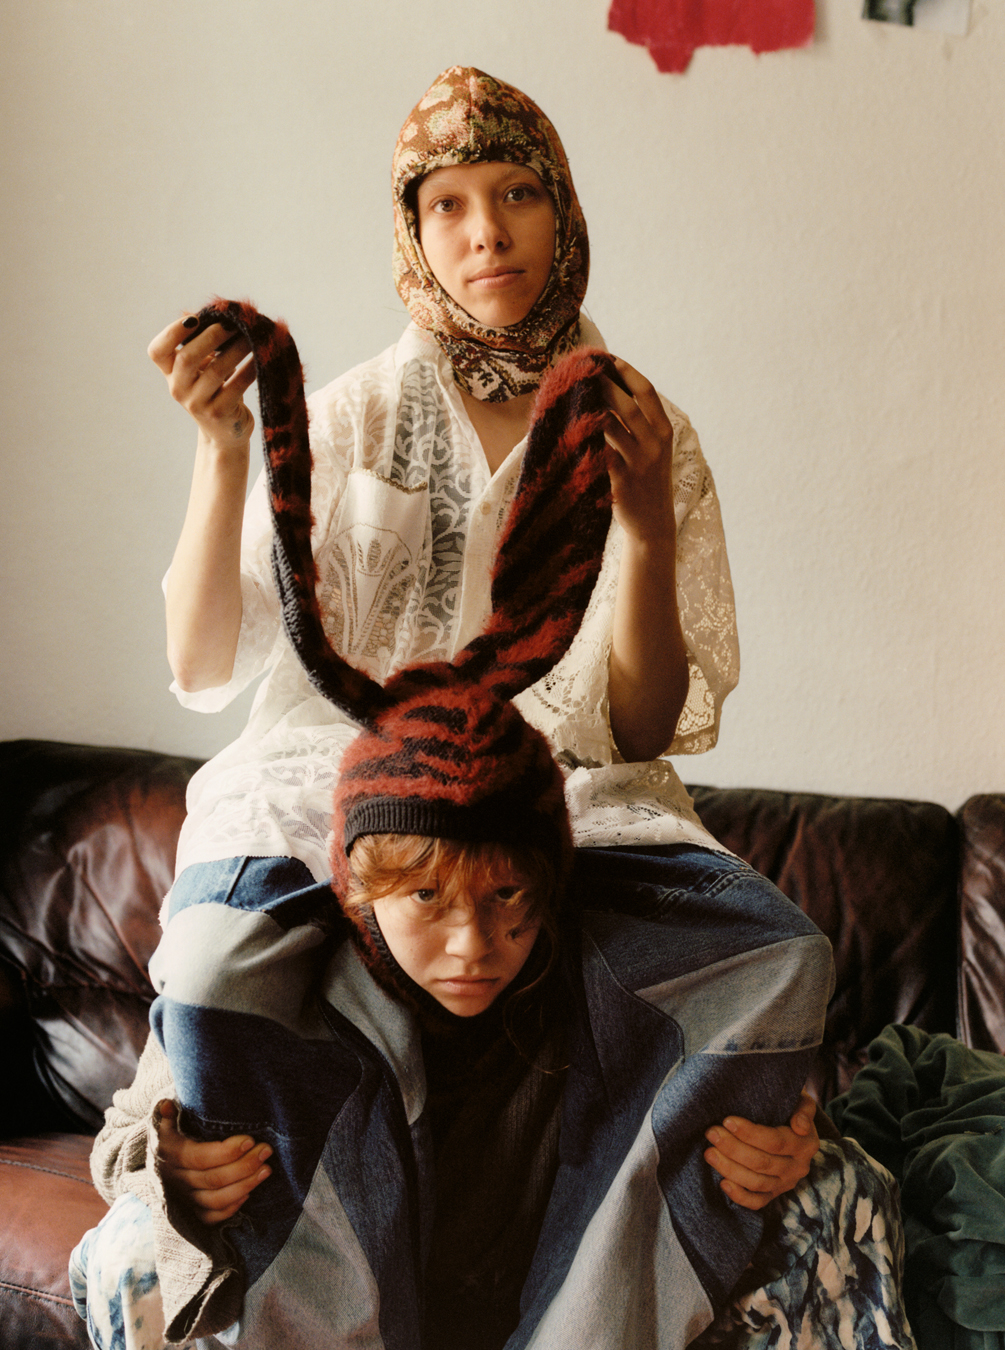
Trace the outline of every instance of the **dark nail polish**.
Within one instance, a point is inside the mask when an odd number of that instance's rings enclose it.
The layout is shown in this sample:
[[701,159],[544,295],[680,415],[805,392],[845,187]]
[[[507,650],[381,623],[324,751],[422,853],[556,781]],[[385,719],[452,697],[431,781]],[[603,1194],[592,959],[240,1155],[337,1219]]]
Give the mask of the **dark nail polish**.
[[192,315],[187,317],[184,321],[184,327],[187,329],[191,329],[197,326],[199,321],[197,316]]

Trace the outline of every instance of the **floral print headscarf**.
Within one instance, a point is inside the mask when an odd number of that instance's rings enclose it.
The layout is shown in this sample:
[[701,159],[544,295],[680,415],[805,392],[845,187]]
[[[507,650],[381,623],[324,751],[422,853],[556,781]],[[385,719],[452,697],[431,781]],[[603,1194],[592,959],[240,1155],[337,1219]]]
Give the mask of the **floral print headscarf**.
[[[589,258],[587,231],[562,144],[551,122],[526,94],[473,68],[454,66],[439,75],[412,111],[399,134],[392,169],[395,234],[393,269],[395,285],[416,324],[434,334],[450,361],[458,382],[480,401],[501,402],[533,390],[552,361],[578,344],[579,313],[587,286]],[[524,165],[536,171],[552,198],[556,216],[555,256],[549,280],[532,309],[519,323],[503,328],[484,327],[445,293],[427,265],[420,243],[412,184],[437,168],[484,161],[505,161]]]

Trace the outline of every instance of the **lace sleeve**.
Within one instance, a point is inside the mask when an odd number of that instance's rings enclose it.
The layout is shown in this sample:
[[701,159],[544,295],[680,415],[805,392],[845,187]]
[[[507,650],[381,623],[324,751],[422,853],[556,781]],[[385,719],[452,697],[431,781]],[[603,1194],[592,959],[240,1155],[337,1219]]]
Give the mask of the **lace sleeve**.
[[[698,753],[711,748],[717,739],[722,702],[738,680],[739,658],[732,587],[715,484],[690,421],[680,410],[665,402],[675,433],[673,473],[677,532],[677,599],[689,658],[690,678],[688,693],[673,743],[666,754]],[[567,764],[604,765],[620,761],[609,726],[607,684],[622,535],[618,525],[612,525],[602,570],[581,629],[565,657],[550,673],[515,700],[522,714],[545,734]]]
[[693,754],[712,749],[717,739],[723,702],[739,679],[739,651],[733,592],[719,502],[713,478],[694,431],[685,415],[668,403],[667,407],[675,426],[674,481],[678,535],[677,558],[677,598],[690,669],[689,690],[669,754]]

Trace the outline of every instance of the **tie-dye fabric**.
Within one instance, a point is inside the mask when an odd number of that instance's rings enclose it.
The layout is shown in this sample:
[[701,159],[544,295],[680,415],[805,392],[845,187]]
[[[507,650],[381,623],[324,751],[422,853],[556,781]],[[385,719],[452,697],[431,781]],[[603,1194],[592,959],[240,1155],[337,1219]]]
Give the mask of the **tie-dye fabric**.
[[824,1140],[807,1177],[791,1192],[774,1201],[763,1241],[726,1307],[707,1330],[692,1343],[693,1350],[894,1350],[917,1350],[904,1303],[902,1288],[905,1245],[897,1185],[891,1174],[850,1139]]
[[[167,1345],[160,1285],[155,1262],[154,1237],[149,1208],[133,1194],[121,1194],[96,1229],[88,1230],[70,1256],[69,1271],[70,1291],[77,1313],[87,1324],[90,1344],[97,1350],[164,1350]],[[177,1346],[175,1350],[191,1350],[190,1344]]]
[[[579,313],[587,288],[589,252],[585,221],[573,185],[565,152],[554,126],[534,102],[518,90],[473,68],[456,66],[444,71],[424,94],[403,125],[394,154],[392,176],[395,228],[393,271],[395,284],[415,323],[434,334],[450,360],[458,383],[481,401],[502,402],[535,389],[542,373],[557,357],[579,345]],[[546,288],[524,320],[505,328],[489,328],[478,323],[446,293],[428,267],[419,240],[413,185],[431,172],[444,166],[501,160],[524,165],[536,171],[551,196],[556,214],[555,258]]]

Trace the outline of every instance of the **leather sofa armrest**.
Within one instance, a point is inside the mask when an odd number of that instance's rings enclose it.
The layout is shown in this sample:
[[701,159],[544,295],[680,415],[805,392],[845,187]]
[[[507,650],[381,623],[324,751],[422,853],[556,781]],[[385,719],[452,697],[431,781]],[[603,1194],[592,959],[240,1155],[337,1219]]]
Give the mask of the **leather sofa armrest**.
[[1005,794],[987,794],[971,797],[958,812],[962,842],[959,908],[959,1036],[967,1045],[977,1049],[1005,1053]]
[[[158,907],[172,880],[177,839],[184,815],[186,786],[199,761],[146,751],[24,740],[0,743],[0,781],[10,805],[0,820],[0,961],[13,981],[19,1047],[28,1050],[36,1085],[59,1115],[47,1128],[98,1129],[115,1089],[130,1083],[147,1034],[148,1008],[154,993],[145,968],[159,937]],[[3,1127],[16,1130],[17,1122],[8,1120]]]

